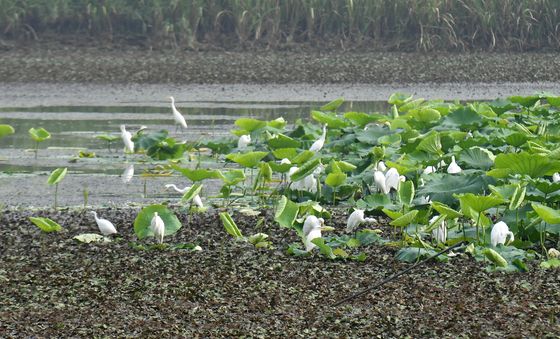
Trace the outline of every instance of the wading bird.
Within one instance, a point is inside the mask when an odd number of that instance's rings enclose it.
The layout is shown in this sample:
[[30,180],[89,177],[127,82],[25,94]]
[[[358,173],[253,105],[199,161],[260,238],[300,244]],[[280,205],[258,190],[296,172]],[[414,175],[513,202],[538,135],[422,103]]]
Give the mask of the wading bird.
[[384,162],[383,161],[379,161],[376,166],[376,169],[379,171],[384,172],[388,169],[387,168]]
[[246,150],[248,146],[251,142],[251,136],[249,135],[241,135],[238,140],[238,144],[237,148],[240,150]]
[[374,173],[374,181],[379,191],[384,194],[388,194],[392,188],[398,190],[399,185],[401,181],[401,177],[399,175],[398,171],[394,168],[390,168],[385,174],[377,169]]
[[457,164],[455,160],[455,156],[452,156],[452,161],[448,167],[447,169],[447,173],[452,174],[456,174],[461,173],[462,170],[461,167]]
[[[432,232],[432,238],[438,243],[445,243],[447,239],[447,229],[446,225],[445,220],[442,220],[437,228],[435,228]],[[430,219],[429,223],[431,224],[436,221],[439,216],[440,215],[435,215]]]
[[355,209],[349,216],[347,222],[346,232],[349,233],[353,232],[357,227],[363,223],[372,223],[376,224],[377,222],[374,218],[364,217],[364,210],[359,209]]
[[158,216],[158,212],[154,212],[154,215],[151,221],[151,228],[154,234],[154,236],[159,242],[162,245],[163,241],[165,230],[165,225],[163,221],[159,215]]
[[291,184],[290,188],[293,190],[303,191],[307,191],[311,193],[317,193],[317,180],[314,175],[314,173],[310,174],[303,178],[297,181],[291,181],[291,175],[298,170],[298,166],[294,166],[289,169],[288,174],[288,180]]
[[317,152],[321,150],[323,147],[326,140],[327,124],[324,124],[323,127],[322,131],[322,135],[312,144],[309,150],[313,152]]
[[303,227],[303,238],[307,253],[317,246],[311,240],[321,237],[321,231],[324,227],[324,218],[317,218],[316,216],[310,215],[305,219]]
[[128,164],[122,174],[121,179],[123,183],[127,183],[130,182],[134,174],[134,164]]
[[435,173],[437,170],[435,166],[428,166],[423,170],[423,174],[428,174]]
[[[178,188],[175,184],[166,184],[165,186],[167,189],[172,188],[177,192],[181,194],[183,194],[187,192],[191,187],[189,186],[187,186],[182,189]],[[194,204],[198,206],[199,208],[203,208],[204,207],[201,199],[199,195],[198,194],[194,196],[192,200]]]
[[494,225],[491,231],[491,242],[492,246],[496,247],[499,244],[505,245],[509,235],[509,238],[510,236],[509,242],[514,241],[514,236],[505,222],[501,221]]
[[131,139],[132,137],[131,133],[127,131],[124,124],[123,123],[120,127],[121,133],[121,137],[125,146],[125,152],[132,153],[134,152],[134,144]]
[[187,124],[182,114],[176,109],[175,105],[175,101],[173,96],[171,96],[167,97],[171,100],[171,105],[172,111],[176,126],[176,132],[180,126],[182,130],[187,128]]
[[98,218],[97,214],[95,211],[91,211],[91,214],[93,214],[98,227],[101,233],[105,236],[106,236],[117,233],[117,231],[115,227],[109,220],[101,218]]

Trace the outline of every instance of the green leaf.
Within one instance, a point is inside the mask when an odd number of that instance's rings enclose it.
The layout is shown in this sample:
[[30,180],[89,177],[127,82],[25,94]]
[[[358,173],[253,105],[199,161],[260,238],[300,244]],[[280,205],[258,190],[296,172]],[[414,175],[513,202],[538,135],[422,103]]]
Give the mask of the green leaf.
[[476,146],[468,149],[464,150],[459,153],[459,160],[467,164],[471,168],[486,170],[493,166],[495,157],[493,153],[481,147]]
[[556,258],[552,258],[552,259],[547,260],[540,263],[540,268],[545,269],[549,269],[560,268],[560,259]]
[[250,168],[254,168],[264,157],[268,155],[268,152],[250,152],[246,153],[242,153],[230,154],[226,156],[227,159],[237,163],[244,167]]
[[227,212],[223,212],[219,214],[221,220],[227,233],[231,235],[236,239],[240,238],[244,238],[243,237],[241,232],[232,218]]
[[414,198],[415,192],[414,185],[412,181],[409,180],[404,182],[400,183],[398,193],[399,201],[403,204],[409,206],[411,205],[412,201]]
[[459,194],[454,196],[460,201],[461,208],[464,214],[470,209],[474,210],[475,212],[480,213],[485,211],[491,208],[502,204],[506,202],[504,199],[498,197],[492,196],[487,196],[477,195],[470,193],[463,194]]
[[551,175],[555,172],[560,171],[560,161],[554,161],[545,156],[534,154],[530,154],[526,152],[522,152],[520,153],[503,153],[496,156],[495,163],[495,169],[500,171],[491,170],[488,175],[500,178],[504,177],[510,174],[514,174],[527,175],[533,178],[538,178],[547,175]]
[[442,150],[442,146],[440,136],[438,132],[432,131],[426,136],[422,137],[420,142],[417,147],[417,149],[432,154],[439,156],[443,154]]
[[412,222],[415,218],[419,211],[417,210],[413,210],[396,219],[390,222],[389,224],[393,226],[400,227],[405,227],[411,224]]
[[477,175],[473,174],[457,176],[446,174],[434,173],[425,177],[425,186],[418,188],[417,196],[430,196],[432,201],[438,201],[450,205],[454,202],[453,194],[462,193],[480,193],[487,189],[488,183],[492,183],[492,178],[489,178],[483,175]]
[[291,162],[295,162],[293,160],[299,153],[297,149],[295,148],[279,148],[274,150],[273,149],[272,153],[275,158],[280,160],[286,158],[290,160]]
[[62,226],[57,223],[54,221],[48,218],[38,217],[29,217],[29,220],[38,227],[44,232],[48,233],[53,232],[58,232],[62,230]]
[[168,132],[165,130],[160,130],[160,131],[149,133],[141,133],[143,134],[133,136],[132,139],[135,145],[135,149],[139,150],[142,149],[147,150],[165,140],[168,136]]
[[382,119],[386,119],[386,117],[378,114],[369,114],[361,112],[348,112],[344,114],[344,118],[348,119],[349,120],[355,125],[361,128],[364,128],[367,124],[372,123],[378,121]]
[[398,146],[398,143],[399,145],[402,139],[400,134],[388,134],[390,135],[385,135],[379,138],[378,139],[378,143],[382,145],[391,146],[389,145]]
[[410,110],[409,116],[415,120],[425,123],[435,123],[441,118],[441,114],[436,110],[432,108],[422,108],[411,111]]
[[280,117],[273,120],[267,122],[267,126],[268,126],[275,129],[282,129],[285,127],[287,123],[283,117]]
[[302,145],[301,144],[300,142],[292,138],[280,133],[279,133],[270,138],[267,141],[267,143],[271,149],[277,149],[294,148],[298,148]]
[[54,185],[58,183],[64,178],[67,173],[67,168],[57,168],[50,174],[48,179],[47,182],[48,185]]
[[497,266],[502,267],[508,267],[508,263],[499,253],[494,250],[490,248],[485,248],[482,252],[489,260]]
[[[407,247],[399,249],[396,255],[396,259],[404,262],[413,263],[436,254],[436,252],[432,249],[428,249],[416,247]],[[447,256],[443,255],[437,257],[437,260],[443,261],[447,261]]]
[[265,127],[267,123],[264,121],[259,120],[251,118],[240,118],[235,121],[235,125],[239,126],[242,129],[249,132],[252,132],[258,129],[264,128]]
[[117,140],[121,137],[117,136],[116,136],[104,134],[105,135],[96,135],[95,138],[109,142],[112,142]]
[[348,126],[348,124],[343,118],[339,117],[334,113],[327,113],[319,111],[312,111],[311,113],[311,117],[315,120],[323,124],[327,124],[329,128],[343,128]]
[[29,133],[32,139],[37,142],[41,142],[51,137],[51,134],[43,128],[36,129],[34,128],[30,128],[29,131]]
[[344,98],[340,97],[332,101],[321,107],[320,108],[321,111],[336,111],[344,102]]
[[194,182],[199,181],[206,179],[222,179],[223,177],[219,170],[211,169],[198,169],[182,168],[176,165],[170,165],[173,169],[178,171],[184,176]]
[[517,186],[512,197],[510,201],[509,209],[511,210],[515,210],[519,208],[523,202],[525,198],[526,192],[526,188],[525,186],[521,187],[522,186],[518,185]]
[[15,131],[13,127],[9,125],[4,124],[0,124],[0,138],[15,133]]
[[532,207],[542,220],[549,224],[560,224],[560,213],[559,211],[543,205],[536,203],[531,203]]
[[235,185],[239,183],[244,181],[246,178],[246,176],[243,170],[237,169],[233,169],[226,172],[221,172],[222,176],[221,178],[226,185],[230,186]]
[[167,236],[176,233],[182,226],[180,222],[173,212],[163,205],[155,204],[144,207],[139,213],[135,219],[134,224],[134,229],[135,233],[139,239],[154,235],[151,226],[151,222],[155,212],[157,212],[165,224],[165,230],[164,235]]
[[310,150],[305,150],[301,152],[298,155],[291,159],[290,159],[293,164],[302,164],[306,162],[310,159],[315,155],[315,152],[309,151]]
[[202,188],[202,184],[200,183],[196,183],[186,192],[183,195],[181,199],[182,204],[183,203],[186,203],[192,200],[195,196],[199,194]]
[[290,176],[291,181],[294,182],[302,179],[309,175],[311,175],[313,172],[320,164],[321,163],[319,158],[315,158],[307,162],[300,167]]
[[462,215],[461,213],[454,210],[448,206],[440,202],[435,201],[430,205],[437,211],[442,215],[444,215],[449,219],[455,219],[461,217]]
[[344,172],[349,172],[354,171],[357,167],[354,165],[348,162],[344,161],[336,161],[336,163],[341,171]]
[[310,241],[319,248],[321,254],[326,257],[332,260],[332,259],[336,259],[336,255],[333,253],[333,249],[325,243],[325,239],[321,238],[316,238]]
[[172,138],[167,138],[151,146],[147,149],[146,154],[153,159],[156,160],[181,159],[188,147],[185,143],[178,143]]
[[459,129],[466,130],[473,129],[477,126],[481,125],[483,120],[482,116],[477,113],[472,107],[462,107],[448,114],[442,121],[441,126],[447,127],[451,129]]
[[299,206],[284,196],[282,196],[279,202],[278,206],[276,210],[274,219],[280,226],[288,228],[292,228],[297,217],[299,210]]
[[413,96],[413,95],[406,94],[396,92],[398,93],[394,93],[389,97],[388,102],[389,104],[394,105],[400,106],[401,105],[412,100]]
[[337,173],[329,173],[326,178],[324,183],[331,187],[337,187],[344,184],[346,181],[347,175],[341,172]]

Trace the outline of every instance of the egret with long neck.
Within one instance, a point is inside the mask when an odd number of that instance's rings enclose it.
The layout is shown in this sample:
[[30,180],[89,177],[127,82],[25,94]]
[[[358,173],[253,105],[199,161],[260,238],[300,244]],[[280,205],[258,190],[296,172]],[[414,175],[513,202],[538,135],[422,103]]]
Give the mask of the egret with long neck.
[[168,96],[171,101],[171,106],[174,119],[176,126],[177,124],[176,131],[180,126],[182,130],[187,128],[187,124],[185,119],[182,114],[178,111],[175,105],[175,101],[173,96]]

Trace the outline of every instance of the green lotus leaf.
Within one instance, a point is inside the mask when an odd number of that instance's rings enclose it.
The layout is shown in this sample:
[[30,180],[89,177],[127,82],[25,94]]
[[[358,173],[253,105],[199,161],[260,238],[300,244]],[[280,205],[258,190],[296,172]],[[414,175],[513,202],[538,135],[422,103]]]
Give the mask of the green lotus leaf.
[[29,133],[32,139],[37,142],[41,142],[51,137],[51,135],[48,131],[43,128],[36,129],[34,128],[30,128],[29,131]]
[[153,231],[151,227],[151,222],[155,212],[157,212],[160,218],[163,220],[165,227],[164,235],[167,236],[176,233],[182,226],[180,222],[173,212],[163,205],[155,204],[144,207],[139,213],[135,219],[134,224],[134,231],[138,238],[141,239],[154,235]]
[[40,217],[29,217],[29,220],[38,227],[44,232],[48,233],[53,232],[58,232],[62,230],[62,226],[54,221],[48,218]]
[[327,112],[332,111],[336,111],[344,102],[344,98],[340,97],[342,98],[338,98],[326,104],[318,109],[321,111],[325,111]]
[[223,212],[219,214],[221,220],[227,233],[231,235],[236,239],[243,238],[243,236],[241,232],[236,224],[230,215],[226,212]]
[[9,125],[4,124],[0,124],[0,138],[15,133],[15,131],[13,127]]
[[267,124],[265,121],[257,120],[259,119],[247,118],[240,118],[235,121],[235,124],[245,131],[252,132],[258,129],[264,128]]
[[64,178],[67,173],[67,168],[57,168],[50,174],[48,179],[47,182],[50,185],[54,185],[58,183]]
[[285,196],[282,196],[278,204],[275,214],[275,220],[280,226],[288,228],[293,228],[296,219],[299,212],[299,205],[293,202]]
[[227,159],[237,163],[243,167],[252,168],[256,167],[263,158],[268,155],[268,152],[264,152],[254,151],[256,152],[240,153],[230,154],[226,156]]

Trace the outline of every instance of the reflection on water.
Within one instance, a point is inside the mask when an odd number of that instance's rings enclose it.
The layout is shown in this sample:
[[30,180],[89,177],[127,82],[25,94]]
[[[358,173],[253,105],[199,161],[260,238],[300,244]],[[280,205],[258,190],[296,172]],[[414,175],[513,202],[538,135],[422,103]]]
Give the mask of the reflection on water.
[[121,176],[122,182],[125,183],[125,184],[130,182],[134,175],[134,164],[128,164]]

